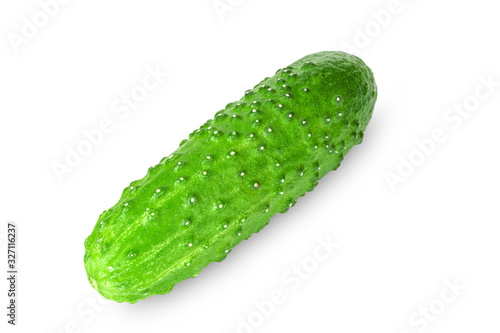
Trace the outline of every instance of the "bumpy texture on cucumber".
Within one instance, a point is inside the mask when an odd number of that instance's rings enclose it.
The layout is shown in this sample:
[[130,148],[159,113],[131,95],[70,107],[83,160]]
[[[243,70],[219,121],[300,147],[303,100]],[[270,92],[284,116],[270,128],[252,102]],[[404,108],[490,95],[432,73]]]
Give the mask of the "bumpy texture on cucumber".
[[195,276],[210,263],[223,260],[235,245],[262,229],[277,212],[283,213],[293,206],[298,198],[314,188],[320,178],[330,171],[337,169],[346,153],[355,145],[361,143],[364,131],[371,117],[377,94],[377,88],[371,71],[358,57],[342,52],[327,51],[309,55],[278,71],[251,89],[238,101],[229,104],[181,143],[178,149],[155,166],[150,168],[144,178],[134,181],[124,191],[118,203],[101,214],[91,234],[85,241],[85,267],[90,284],[105,297],[114,301],[134,303],[151,295],[168,293],[178,282]]

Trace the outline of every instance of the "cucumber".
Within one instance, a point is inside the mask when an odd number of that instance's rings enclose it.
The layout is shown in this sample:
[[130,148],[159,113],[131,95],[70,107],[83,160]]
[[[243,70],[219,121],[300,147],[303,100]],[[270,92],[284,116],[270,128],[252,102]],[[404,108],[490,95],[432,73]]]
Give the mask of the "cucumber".
[[371,70],[358,57],[342,52],[325,51],[309,55],[278,71],[245,93],[240,100],[229,104],[182,142],[177,150],[149,169],[144,178],[135,181],[125,188],[119,201],[112,207],[101,214],[91,234],[85,241],[84,262],[88,279],[92,286],[106,298],[119,302],[134,303],[155,294],[166,294],[180,281],[197,276],[209,263],[222,261],[235,245],[262,229],[277,212],[284,213],[295,204],[298,198],[314,188],[320,178],[330,171],[337,169],[346,153],[355,145],[362,142],[364,131],[372,115],[378,91]]

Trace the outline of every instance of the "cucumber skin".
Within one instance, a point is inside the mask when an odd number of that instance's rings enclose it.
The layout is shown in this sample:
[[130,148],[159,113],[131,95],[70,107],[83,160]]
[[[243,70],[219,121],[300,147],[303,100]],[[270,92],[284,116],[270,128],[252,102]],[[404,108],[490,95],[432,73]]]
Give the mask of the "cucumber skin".
[[125,189],[118,203],[101,214],[91,234],[85,241],[84,263],[89,281],[103,296],[114,301],[134,303],[155,294],[166,294],[180,281],[197,276],[209,263],[223,260],[235,245],[262,229],[277,212],[285,213],[298,198],[314,188],[320,178],[339,166],[345,154],[355,145],[361,143],[364,131],[371,117],[377,96],[377,88],[371,71],[358,57],[342,52],[326,51],[309,55],[280,70],[272,77],[268,77],[246,93],[239,101],[229,104],[182,142],[177,150],[154,167],[150,167],[144,178],[134,181]]

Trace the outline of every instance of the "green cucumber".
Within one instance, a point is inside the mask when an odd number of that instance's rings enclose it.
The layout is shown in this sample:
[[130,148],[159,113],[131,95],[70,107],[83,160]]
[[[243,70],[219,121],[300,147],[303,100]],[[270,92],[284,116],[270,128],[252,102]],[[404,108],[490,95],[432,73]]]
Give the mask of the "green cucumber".
[[325,51],[309,55],[280,70],[251,89],[238,101],[229,104],[182,142],[177,150],[150,169],[144,177],[131,183],[124,191],[116,205],[101,214],[91,234],[85,241],[84,261],[88,279],[92,286],[105,297],[114,301],[134,303],[155,294],[166,294],[180,281],[197,276],[209,263],[223,260],[235,245],[262,229],[277,212],[283,213],[293,206],[298,198],[314,188],[320,178],[330,171],[337,169],[346,153],[355,145],[362,142],[363,133],[372,115],[377,95],[377,89],[371,70],[358,57],[342,52]]

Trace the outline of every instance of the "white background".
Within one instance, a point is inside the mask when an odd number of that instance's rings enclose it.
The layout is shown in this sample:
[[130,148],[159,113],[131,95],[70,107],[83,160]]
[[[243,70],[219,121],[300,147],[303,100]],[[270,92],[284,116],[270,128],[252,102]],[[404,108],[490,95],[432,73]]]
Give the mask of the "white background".
[[[0,153],[2,270],[6,270],[5,235],[8,220],[18,223],[18,326],[6,325],[7,286],[3,277],[0,292],[2,331],[15,332],[335,332],[499,332],[500,255],[498,201],[500,184],[498,151],[500,59],[498,10],[493,1],[316,1],[221,0],[227,11],[217,12],[213,0],[173,1],[67,1],[44,23],[39,1],[3,1],[0,5]],[[205,268],[198,278],[179,283],[169,295],[151,297],[134,305],[106,302],[88,283],[83,264],[84,242],[102,211],[113,205],[129,182],[142,177],[150,166],[172,152],[189,133],[265,77],[309,53],[349,47],[373,69],[380,95],[363,144],[354,148],[337,171],[326,175],[314,191],[304,196],[287,214],[274,216],[266,228],[235,248],[225,261]],[[74,149],[86,139],[82,133],[96,128],[109,117],[114,129],[60,181],[53,169],[54,162],[65,163],[68,147]],[[112,104],[141,84],[149,66],[169,73],[167,78],[124,118],[113,111]],[[313,266],[317,238],[337,240],[341,245],[327,259]],[[311,273],[293,290],[290,268],[305,263]],[[284,293],[283,302],[263,312],[254,303],[268,304],[273,289]],[[440,131],[445,139],[429,145],[434,131]],[[26,25],[35,20],[40,27],[30,35]],[[427,156],[415,142],[427,142]],[[400,176],[391,188],[386,177]],[[401,167],[403,159],[419,165]],[[450,282],[466,289],[449,290]],[[497,82],[487,88],[482,80]]]

